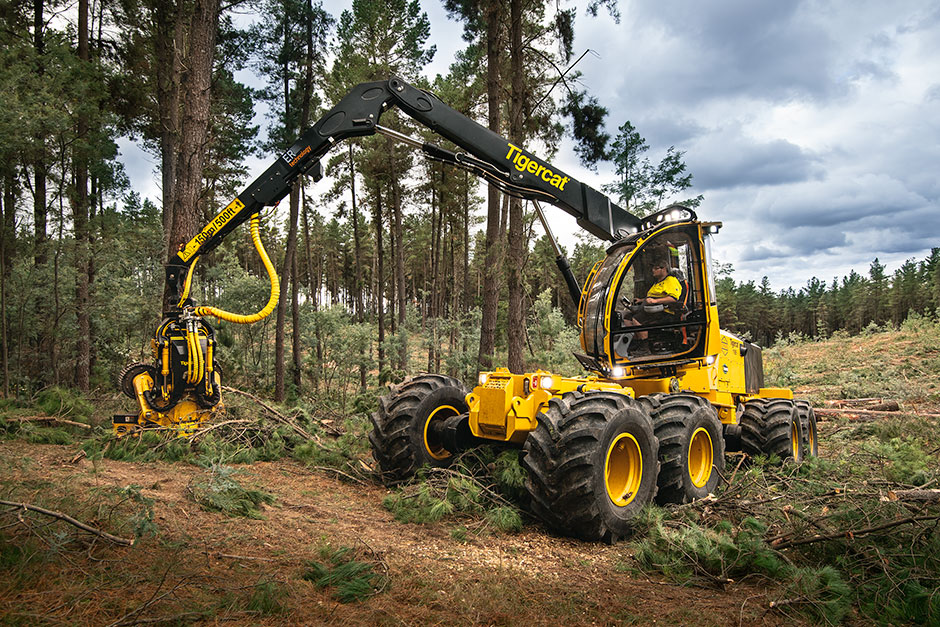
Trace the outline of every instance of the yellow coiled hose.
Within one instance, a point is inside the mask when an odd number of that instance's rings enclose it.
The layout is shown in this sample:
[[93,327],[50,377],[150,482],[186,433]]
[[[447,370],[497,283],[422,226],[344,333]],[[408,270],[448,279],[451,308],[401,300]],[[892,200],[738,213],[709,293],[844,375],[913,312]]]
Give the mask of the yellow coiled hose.
[[[237,324],[250,324],[261,320],[271,314],[276,308],[280,292],[279,283],[275,268],[265,250],[260,237],[260,221],[259,214],[255,214],[251,217],[250,228],[252,240],[269,276],[271,287],[270,297],[264,308],[254,314],[244,315],[232,313],[210,306],[196,307],[194,313],[198,316],[213,316],[220,319]],[[193,272],[198,257],[193,262],[186,279],[180,305],[188,298]]]

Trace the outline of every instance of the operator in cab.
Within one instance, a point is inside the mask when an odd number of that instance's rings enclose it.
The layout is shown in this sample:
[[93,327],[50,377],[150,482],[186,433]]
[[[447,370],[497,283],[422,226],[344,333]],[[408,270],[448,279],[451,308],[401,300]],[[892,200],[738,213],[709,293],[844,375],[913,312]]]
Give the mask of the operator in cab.
[[[653,277],[654,283],[649,289],[646,297],[635,299],[630,309],[629,317],[625,314],[623,322],[624,327],[637,326],[646,326],[673,321],[677,315],[676,307],[682,292],[682,287],[678,279],[669,273],[668,257],[664,252],[654,256],[650,266]],[[651,347],[647,345],[648,331],[637,331],[634,346],[639,351],[649,351]],[[662,308],[654,307],[662,304]]]

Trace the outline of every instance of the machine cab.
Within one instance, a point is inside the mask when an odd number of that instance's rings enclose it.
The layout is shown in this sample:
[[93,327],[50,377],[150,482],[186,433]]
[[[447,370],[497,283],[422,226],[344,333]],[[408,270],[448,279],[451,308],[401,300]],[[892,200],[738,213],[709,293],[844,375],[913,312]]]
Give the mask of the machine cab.
[[[693,212],[683,207],[671,207],[646,219],[642,231],[616,243],[608,249],[606,258],[597,265],[586,283],[581,305],[581,344],[586,354],[605,369],[631,364],[656,363],[701,357],[705,354],[706,328],[713,308],[714,290],[708,283],[704,225],[696,220]],[[651,305],[639,302],[649,296],[667,300],[669,304]]]

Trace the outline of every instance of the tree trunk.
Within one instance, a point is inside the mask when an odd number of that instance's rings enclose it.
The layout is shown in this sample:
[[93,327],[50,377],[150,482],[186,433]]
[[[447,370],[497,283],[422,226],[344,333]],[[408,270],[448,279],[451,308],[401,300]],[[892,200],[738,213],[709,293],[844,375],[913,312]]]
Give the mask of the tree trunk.
[[[91,347],[91,336],[89,266],[90,260],[88,210],[88,167],[86,145],[88,130],[88,122],[85,115],[80,115],[77,122],[77,130],[78,140],[73,158],[75,175],[75,188],[72,201],[73,224],[76,248],[75,254],[76,274],[76,318],[77,324],[75,382],[76,387],[86,393],[90,387]],[[88,0],[78,0],[78,58],[86,64],[90,61],[88,41]]]
[[378,184],[375,191],[374,226],[376,238],[376,287],[375,291],[376,297],[376,308],[378,320],[378,364],[380,383],[385,365],[385,354],[384,350],[385,332],[384,305],[384,252],[383,241],[381,188]]
[[[45,160],[45,148],[46,134],[44,129],[40,128],[35,139],[39,152],[33,161],[34,173],[34,265],[39,266],[44,265],[46,261],[47,219],[46,188],[47,166]],[[38,59],[37,72],[41,77],[44,73],[44,0],[34,0],[34,46]]]
[[[508,367],[511,372],[519,374],[525,371],[524,354],[525,320],[524,315],[522,277],[525,248],[523,232],[523,212],[522,201],[517,198],[511,198],[509,206],[508,250],[507,276],[509,299],[507,327]],[[524,83],[522,29],[522,0],[510,0],[510,7],[510,55],[511,87],[510,116],[510,138],[517,146],[524,145]]]
[[275,401],[283,402],[285,398],[285,382],[284,341],[288,292],[287,288],[290,284],[296,246],[299,206],[300,186],[296,182],[291,189],[289,197],[289,216],[288,233],[283,264],[281,272],[281,285],[285,288],[280,291],[277,309],[277,321],[275,329]]
[[154,35],[154,51],[156,78],[156,97],[160,130],[161,180],[163,207],[163,256],[168,259],[171,255],[170,242],[173,225],[173,212],[175,204],[177,160],[180,137],[180,91],[183,68],[182,54],[185,49],[184,34],[186,30],[185,24],[189,14],[180,10],[179,2],[155,0],[151,12]]
[[[365,319],[363,296],[362,265],[361,245],[358,224],[358,207],[355,184],[355,167],[352,142],[348,148],[350,185],[354,246],[355,283],[354,292],[356,319],[359,324],[363,323]],[[360,389],[365,392],[367,385],[367,369],[365,363],[366,354],[369,350],[367,346],[364,350],[363,359],[359,369]]]
[[[208,135],[211,98],[211,80],[219,17],[219,0],[195,0],[189,39],[188,51],[181,83],[181,96],[184,109],[181,117],[179,151],[176,169],[170,240],[168,259],[195,234],[200,222],[199,202],[202,189]],[[174,308],[176,303],[169,303],[169,290],[165,289],[164,298],[165,311]]]
[[[499,234],[500,212],[499,191],[491,184],[488,189],[487,220],[485,239],[485,258],[483,272],[483,303],[478,361],[481,369],[492,369],[495,350],[495,337],[500,287],[502,250]],[[500,121],[499,62],[500,58],[499,35],[500,3],[495,0],[490,0],[486,7],[487,90],[488,108],[488,126],[490,130],[500,134]]]

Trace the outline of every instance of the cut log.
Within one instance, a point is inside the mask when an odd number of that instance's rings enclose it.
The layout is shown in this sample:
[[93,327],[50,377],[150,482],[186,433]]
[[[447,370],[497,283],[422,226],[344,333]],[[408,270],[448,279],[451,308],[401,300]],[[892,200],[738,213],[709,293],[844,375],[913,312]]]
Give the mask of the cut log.
[[940,489],[909,489],[907,490],[893,490],[888,492],[888,499],[891,501],[909,501],[931,503],[940,502]]

